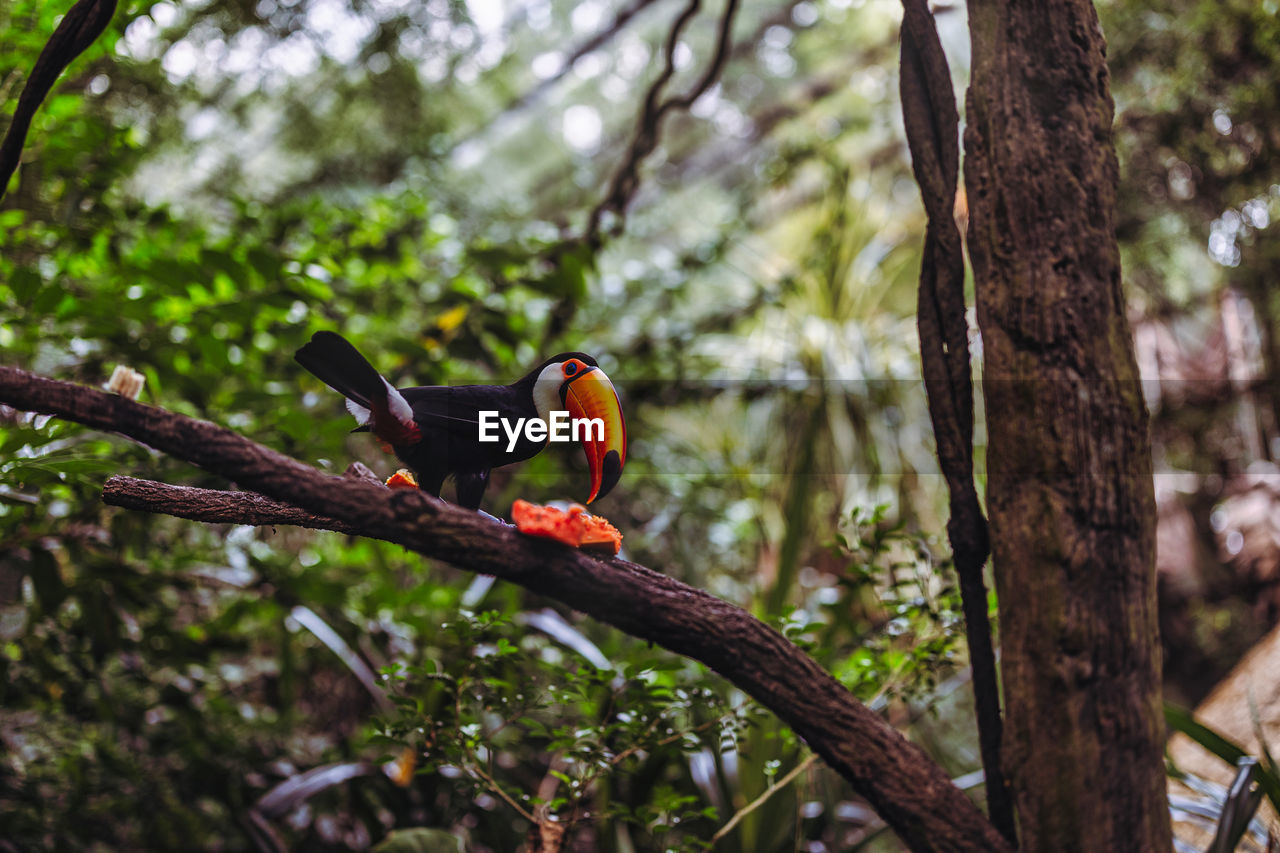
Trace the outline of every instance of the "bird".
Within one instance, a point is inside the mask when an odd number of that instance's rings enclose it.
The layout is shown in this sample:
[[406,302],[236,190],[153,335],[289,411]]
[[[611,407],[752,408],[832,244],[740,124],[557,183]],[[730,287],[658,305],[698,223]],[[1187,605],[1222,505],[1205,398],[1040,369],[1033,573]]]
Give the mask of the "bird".
[[576,440],[585,450],[591,482],[587,504],[606,496],[619,481],[626,458],[626,429],[618,394],[593,357],[583,352],[564,352],[547,359],[510,385],[421,386],[396,389],[342,334],[320,330],[294,354],[296,362],[346,399],[346,407],[359,424],[354,431],[374,433],[416,476],[419,488],[438,498],[447,478],[454,477],[457,505],[479,511],[492,469],[529,459],[542,450],[550,440]]

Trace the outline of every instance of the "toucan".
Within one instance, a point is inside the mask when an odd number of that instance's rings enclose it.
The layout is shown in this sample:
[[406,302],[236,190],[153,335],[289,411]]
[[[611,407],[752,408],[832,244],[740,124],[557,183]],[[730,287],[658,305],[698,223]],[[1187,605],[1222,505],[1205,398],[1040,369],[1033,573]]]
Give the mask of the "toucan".
[[577,438],[584,448],[590,472],[589,503],[606,495],[619,481],[626,456],[626,432],[618,394],[593,357],[581,352],[565,352],[548,359],[511,385],[424,386],[395,389],[348,340],[333,331],[319,331],[294,354],[298,363],[348,400],[346,406],[359,423],[355,431],[371,431],[416,475],[420,488],[438,497],[447,477],[455,478],[457,504],[472,509],[479,509],[492,469],[531,458],[545,447],[550,429],[530,430],[521,427],[536,417],[549,427],[559,423],[567,439]]

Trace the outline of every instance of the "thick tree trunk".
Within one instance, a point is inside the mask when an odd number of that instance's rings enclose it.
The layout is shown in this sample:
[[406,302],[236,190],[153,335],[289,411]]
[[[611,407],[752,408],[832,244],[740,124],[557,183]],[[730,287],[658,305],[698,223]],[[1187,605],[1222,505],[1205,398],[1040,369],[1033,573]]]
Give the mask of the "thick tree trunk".
[[1171,840],[1162,766],[1163,742],[1154,574],[1154,507],[1147,422],[1123,301],[1114,220],[1117,162],[1110,136],[1113,113],[1102,33],[1088,0],[971,0],[969,7],[973,53],[965,163],[970,218],[969,241],[983,342],[988,444],[988,503],[1000,613],[1007,714],[1002,755],[1013,788],[1025,851],[1170,851]]

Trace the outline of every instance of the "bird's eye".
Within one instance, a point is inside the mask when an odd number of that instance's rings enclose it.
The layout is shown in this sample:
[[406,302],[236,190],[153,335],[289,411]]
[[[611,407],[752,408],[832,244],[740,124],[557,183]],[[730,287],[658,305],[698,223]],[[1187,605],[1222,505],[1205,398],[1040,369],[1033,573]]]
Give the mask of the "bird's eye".
[[564,375],[570,377],[574,376],[578,371],[578,364],[574,361],[568,361],[563,368]]

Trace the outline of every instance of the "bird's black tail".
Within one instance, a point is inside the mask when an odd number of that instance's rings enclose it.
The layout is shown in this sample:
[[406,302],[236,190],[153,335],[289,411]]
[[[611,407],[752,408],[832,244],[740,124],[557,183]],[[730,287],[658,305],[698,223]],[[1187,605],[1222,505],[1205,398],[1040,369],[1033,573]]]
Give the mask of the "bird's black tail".
[[421,437],[420,428],[416,422],[412,408],[401,393],[382,377],[354,346],[337,333],[322,330],[314,334],[311,340],[295,353],[295,359],[306,369],[348,399],[347,408],[360,424],[357,431],[371,430],[381,439],[396,446],[416,443]]
[[364,356],[349,342],[339,334],[328,331],[321,331],[314,334],[311,340],[295,353],[295,360],[331,388],[366,409],[373,409],[378,401],[386,399],[386,384],[382,377]]

